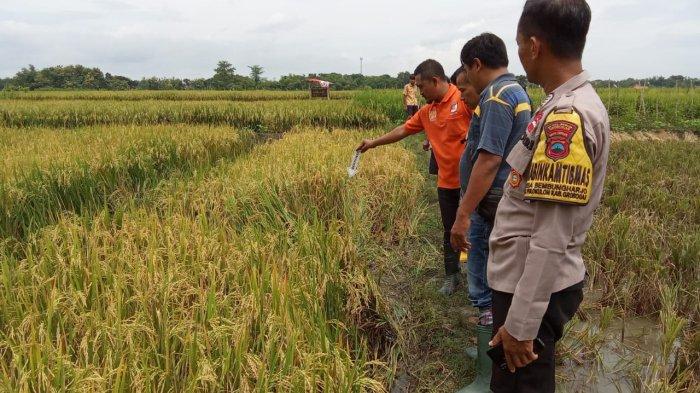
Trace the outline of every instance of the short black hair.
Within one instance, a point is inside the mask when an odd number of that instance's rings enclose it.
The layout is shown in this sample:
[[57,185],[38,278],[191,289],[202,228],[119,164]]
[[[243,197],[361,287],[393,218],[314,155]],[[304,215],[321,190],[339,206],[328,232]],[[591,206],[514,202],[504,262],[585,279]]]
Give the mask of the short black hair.
[[494,69],[508,66],[508,59],[506,47],[504,41],[493,33],[485,32],[469,40],[463,47],[460,56],[462,63],[472,67],[475,59],[479,59],[483,65],[489,68]]
[[450,78],[450,82],[455,85],[457,84],[457,79],[461,73],[466,72],[463,67],[458,67],[453,73]]
[[581,60],[591,19],[591,9],[585,0],[526,0],[518,25],[518,32],[527,38],[535,36],[547,43],[552,53],[558,57],[568,59],[576,59]]
[[448,80],[445,74],[443,66],[437,61],[433,59],[427,59],[419,64],[416,68],[414,72],[416,76],[420,74],[422,78],[431,78],[436,77],[444,80]]
[[415,74],[411,74],[409,77],[410,81],[411,80],[415,79]]

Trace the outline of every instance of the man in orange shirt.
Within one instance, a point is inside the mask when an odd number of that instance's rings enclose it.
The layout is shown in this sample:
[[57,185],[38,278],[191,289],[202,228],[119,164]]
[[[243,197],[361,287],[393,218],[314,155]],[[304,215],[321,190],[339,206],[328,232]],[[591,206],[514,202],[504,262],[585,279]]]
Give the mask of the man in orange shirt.
[[445,281],[439,292],[445,295],[453,294],[459,282],[459,252],[454,251],[450,244],[450,230],[454,223],[460,199],[459,162],[463,151],[472,113],[462,100],[459,89],[447,81],[442,64],[432,59],[428,59],[418,65],[414,73],[417,87],[428,103],[403,124],[379,138],[363,140],[358,148],[361,153],[378,146],[394,143],[424,130],[432,148],[438,165],[438,196],[442,221],[444,230],[443,240],[444,263],[446,275]]

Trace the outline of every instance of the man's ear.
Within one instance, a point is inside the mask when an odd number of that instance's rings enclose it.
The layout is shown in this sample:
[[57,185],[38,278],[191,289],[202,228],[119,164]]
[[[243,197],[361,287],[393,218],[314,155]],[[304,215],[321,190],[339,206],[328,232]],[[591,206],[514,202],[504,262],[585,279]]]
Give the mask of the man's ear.
[[533,36],[532,36],[528,38],[529,46],[530,48],[529,55],[532,60],[536,59],[542,55],[542,52],[543,42],[538,39],[537,37]]
[[474,58],[473,60],[472,67],[474,72],[477,72],[481,70],[483,66],[483,65],[482,61],[478,58]]

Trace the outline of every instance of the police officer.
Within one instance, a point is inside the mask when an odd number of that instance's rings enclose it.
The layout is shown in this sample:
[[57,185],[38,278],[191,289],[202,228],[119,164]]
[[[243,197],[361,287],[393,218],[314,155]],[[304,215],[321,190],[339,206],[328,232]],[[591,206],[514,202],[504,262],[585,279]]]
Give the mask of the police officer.
[[[491,388],[493,392],[555,392],[555,344],[561,338],[564,326],[572,317],[582,301],[585,269],[581,254],[581,248],[602,195],[610,141],[610,127],[606,109],[588,80],[589,76],[582,68],[581,60],[592,13],[585,0],[527,0],[519,21],[517,33],[518,54],[529,81],[541,85],[548,94],[541,107],[536,111],[521,140],[506,158],[512,169],[504,187],[504,195],[499,205],[490,241],[490,252],[487,270],[488,281],[493,291],[492,300],[494,335],[490,345],[503,345],[507,367],[502,370],[495,361],[492,370]],[[538,337],[545,346],[536,353],[532,343]]]

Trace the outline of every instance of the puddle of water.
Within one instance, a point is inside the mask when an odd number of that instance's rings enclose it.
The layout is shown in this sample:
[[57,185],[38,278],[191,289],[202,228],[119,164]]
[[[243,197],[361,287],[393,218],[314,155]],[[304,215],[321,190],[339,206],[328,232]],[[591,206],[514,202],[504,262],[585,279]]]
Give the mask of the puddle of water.
[[603,328],[593,324],[600,319],[594,317],[585,322],[574,322],[562,344],[562,350],[569,354],[563,364],[558,366],[558,391],[584,393],[590,392],[609,393],[620,393],[635,392],[639,390],[639,383],[649,371],[649,366],[654,358],[660,356],[661,329],[657,323],[649,319],[639,318],[612,321],[609,325]]

